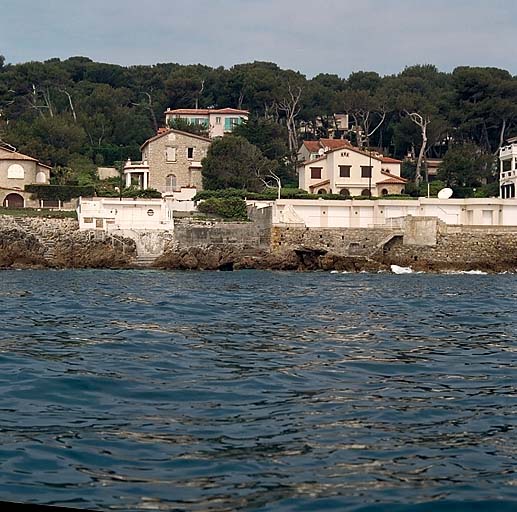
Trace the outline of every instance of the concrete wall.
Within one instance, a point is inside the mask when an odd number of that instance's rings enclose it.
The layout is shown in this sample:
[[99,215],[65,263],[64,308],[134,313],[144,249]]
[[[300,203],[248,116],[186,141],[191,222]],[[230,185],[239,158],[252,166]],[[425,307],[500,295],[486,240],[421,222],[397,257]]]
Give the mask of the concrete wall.
[[444,223],[453,225],[492,226],[517,226],[517,199],[482,198],[441,200],[436,198],[421,198],[414,200],[353,200],[292,200],[282,199],[271,203],[273,210],[273,225],[286,225],[293,222],[302,223],[308,227],[320,228],[333,227],[349,228],[387,226],[399,223],[408,215],[420,217],[435,217]]

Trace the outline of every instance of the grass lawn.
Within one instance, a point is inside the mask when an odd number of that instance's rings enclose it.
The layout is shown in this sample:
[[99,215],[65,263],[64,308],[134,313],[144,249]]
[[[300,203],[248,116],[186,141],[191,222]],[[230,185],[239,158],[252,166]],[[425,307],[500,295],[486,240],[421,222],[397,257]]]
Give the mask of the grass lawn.
[[34,217],[57,218],[70,218],[77,219],[76,211],[53,210],[47,209],[25,208],[10,208],[0,207],[0,215],[20,216],[27,217]]

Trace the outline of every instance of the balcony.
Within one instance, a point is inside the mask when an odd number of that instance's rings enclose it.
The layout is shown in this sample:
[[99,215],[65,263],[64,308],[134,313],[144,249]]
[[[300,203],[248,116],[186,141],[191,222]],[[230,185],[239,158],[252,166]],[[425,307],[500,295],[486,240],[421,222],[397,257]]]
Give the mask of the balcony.
[[517,144],[513,144],[501,147],[499,154],[499,158],[502,160],[506,159],[510,159],[513,156],[517,156]]
[[131,172],[131,170],[138,170],[141,172],[149,169],[148,161],[147,160],[139,161],[131,161],[129,158],[125,163],[123,171],[124,173],[129,172]]

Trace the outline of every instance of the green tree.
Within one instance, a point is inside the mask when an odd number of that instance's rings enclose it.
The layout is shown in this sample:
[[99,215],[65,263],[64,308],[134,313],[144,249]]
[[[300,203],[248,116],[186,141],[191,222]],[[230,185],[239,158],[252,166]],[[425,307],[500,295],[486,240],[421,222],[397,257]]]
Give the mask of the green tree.
[[175,129],[181,131],[198,135],[208,137],[209,129],[208,125],[191,123],[187,119],[179,118],[175,118],[168,121],[168,128]]
[[230,188],[243,189],[251,191],[258,191],[264,188],[262,179],[274,169],[275,163],[264,157],[259,148],[249,142],[243,137],[232,135],[228,135],[219,139],[214,140],[202,162],[203,188],[211,190]]
[[468,143],[452,147],[446,154],[438,170],[437,177],[452,187],[478,187],[485,184],[493,177],[494,159],[493,155],[483,152],[481,148],[473,144]]

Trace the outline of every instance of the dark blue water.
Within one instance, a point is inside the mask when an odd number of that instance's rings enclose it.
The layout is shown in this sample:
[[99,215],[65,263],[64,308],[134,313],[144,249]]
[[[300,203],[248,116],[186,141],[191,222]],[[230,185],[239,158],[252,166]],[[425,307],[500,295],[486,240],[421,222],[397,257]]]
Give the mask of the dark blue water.
[[517,510],[517,311],[517,276],[336,274],[325,273],[104,271],[2,271],[0,275],[0,500],[106,510],[230,511],[235,510],[284,511],[344,510],[356,511]]

